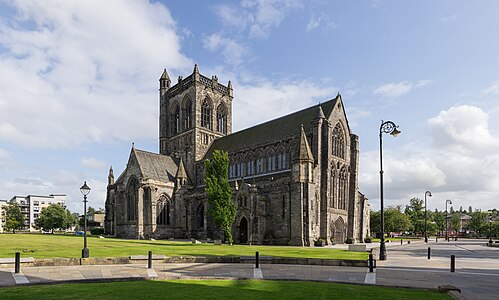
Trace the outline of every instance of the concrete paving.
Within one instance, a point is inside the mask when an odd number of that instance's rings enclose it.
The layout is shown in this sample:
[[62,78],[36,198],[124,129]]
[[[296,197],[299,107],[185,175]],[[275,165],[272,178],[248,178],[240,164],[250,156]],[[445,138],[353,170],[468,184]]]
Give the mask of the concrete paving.
[[[251,264],[233,264],[199,263],[179,264],[154,262],[153,269],[148,269],[145,264],[64,266],[56,267],[23,267],[20,274],[13,274],[13,268],[0,268],[0,287],[17,285],[75,281],[122,280],[142,278],[153,279],[268,279],[303,280],[396,286],[423,288],[436,288],[441,285],[451,285],[461,288],[463,299],[498,299],[499,291],[499,248],[484,247],[486,241],[464,241],[416,243],[402,245],[393,243],[388,246],[388,261],[377,261],[377,267],[374,273],[369,273],[368,268],[356,267],[262,264],[258,270]],[[456,272],[450,273],[450,254],[456,255]],[[427,247],[431,247],[431,259],[427,259]]]

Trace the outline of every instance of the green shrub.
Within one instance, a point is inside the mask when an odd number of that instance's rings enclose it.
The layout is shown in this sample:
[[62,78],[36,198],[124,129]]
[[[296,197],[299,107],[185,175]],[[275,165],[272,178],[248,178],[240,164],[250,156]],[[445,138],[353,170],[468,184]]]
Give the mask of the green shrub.
[[104,234],[104,229],[102,228],[92,228],[90,231],[91,235],[100,235]]
[[372,238],[368,236],[364,238],[364,243],[372,243]]
[[354,240],[353,237],[347,237],[346,241],[344,242],[347,244],[354,244]]

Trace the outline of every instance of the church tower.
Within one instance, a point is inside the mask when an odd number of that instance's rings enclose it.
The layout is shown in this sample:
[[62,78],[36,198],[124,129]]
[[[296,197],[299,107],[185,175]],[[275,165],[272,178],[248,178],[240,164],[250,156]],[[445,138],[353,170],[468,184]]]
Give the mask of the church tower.
[[233,92],[230,80],[227,86],[218,83],[218,78],[213,75],[211,79],[199,73],[198,66],[194,65],[193,73],[185,78],[179,75],[177,84],[172,86],[166,68],[160,78],[160,118],[159,123],[160,153],[171,156],[178,159],[182,159],[187,173],[191,176],[194,175],[195,162],[202,159],[213,140],[232,133],[232,106]]

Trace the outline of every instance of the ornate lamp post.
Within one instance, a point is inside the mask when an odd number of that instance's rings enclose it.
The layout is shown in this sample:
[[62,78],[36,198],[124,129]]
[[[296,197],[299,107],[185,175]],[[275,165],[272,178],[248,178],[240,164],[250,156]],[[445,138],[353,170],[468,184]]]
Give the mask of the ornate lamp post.
[[383,183],[383,168],[382,157],[383,159],[382,150],[382,134],[385,133],[389,134],[395,137],[402,132],[397,129],[398,127],[394,122],[390,121],[382,121],[380,128],[379,138],[380,140],[380,190],[381,212],[381,234],[380,249],[379,260],[386,260],[387,258],[385,241],[384,232],[384,204]]
[[452,204],[452,201],[450,200],[446,200],[446,240],[449,241],[448,234],[448,213],[447,206],[448,204]]
[[430,191],[426,191],[425,194],[425,207],[424,218],[425,224],[424,228],[425,234],[425,243],[428,243],[427,230],[427,196],[431,197],[432,195]]
[[82,250],[82,258],[88,258],[89,256],[89,250],[87,247],[87,210],[86,206],[87,202],[87,196],[89,193],[91,189],[87,186],[86,181],[85,181],[83,186],[80,189],[80,190],[84,197],[83,204],[84,202],[84,247]]

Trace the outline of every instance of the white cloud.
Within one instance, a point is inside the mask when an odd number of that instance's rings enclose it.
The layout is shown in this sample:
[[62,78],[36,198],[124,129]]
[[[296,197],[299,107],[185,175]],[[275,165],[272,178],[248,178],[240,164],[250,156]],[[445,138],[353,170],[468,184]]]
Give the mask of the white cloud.
[[220,33],[216,33],[206,37],[203,41],[203,47],[208,50],[212,52],[216,52],[221,49],[224,56],[228,63],[233,64],[240,64],[242,61],[242,59],[248,51],[245,47],[234,40],[229,38],[223,37]]
[[399,82],[395,83],[390,83],[381,85],[374,90],[373,93],[375,95],[380,95],[384,97],[391,98],[395,98],[403,95],[408,93],[415,88],[423,87],[433,82],[432,80],[420,80],[413,83],[406,81]]
[[337,28],[338,27],[336,23],[334,21],[330,20],[329,16],[325,15],[323,15],[316,17],[317,16],[312,16],[306,26],[306,31],[309,32],[314,30],[320,28],[324,30]]
[[106,161],[102,161],[97,159],[93,157],[88,157],[90,158],[82,158],[81,161],[80,160],[82,166],[89,168],[103,170],[108,168],[110,166],[109,165]]
[[265,79],[258,81],[254,81],[250,84],[236,82],[234,85],[234,98],[238,100],[233,102],[234,119],[235,130],[239,130],[245,128],[291,113],[332,97],[337,89],[333,87],[328,87],[320,86],[313,82],[307,80],[299,81],[286,81],[274,83]]
[[[402,146],[395,152],[390,149],[384,149],[385,196],[389,201],[406,204],[411,197],[421,197],[427,189],[433,192],[433,200],[440,199],[441,203],[432,205],[441,209],[446,199],[452,199],[466,207],[480,202],[480,206],[492,208],[497,204],[495,198],[499,190],[499,137],[491,133],[488,128],[488,114],[477,107],[464,105],[450,108],[429,119],[427,123],[429,130],[429,144],[419,141],[412,142],[410,145]],[[361,152],[360,173],[359,180],[361,190],[374,199],[379,199],[379,152]],[[379,208],[379,204],[375,201],[375,207]]]
[[173,70],[187,71],[191,68],[191,61],[180,52],[180,45],[174,22],[169,12],[164,6],[143,1],[124,2],[108,1],[87,1],[83,2],[61,1],[28,2],[20,1],[12,3],[16,10],[16,17],[0,21],[0,45],[3,50],[0,61],[0,140],[35,147],[74,147],[90,141],[127,140],[157,137],[156,113],[157,109],[157,96],[150,84],[157,81],[163,67]]
[[439,20],[440,23],[445,24],[449,24],[455,22],[457,20],[457,16],[456,14],[452,14],[452,15],[441,17]]
[[478,107],[466,105],[451,107],[449,110],[440,112],[436,117],[432,118],[428,121],[432,135],[432,141],[435,146],[440,148],[444,147],[450,150],[462,152],[469,152],[499,150],[499,139],[490,133],[488,127],[488,114]]
[[482,90],[482,93],[485,94],[499,94],[499,80],[497,80],[490,86],[485,89]]

